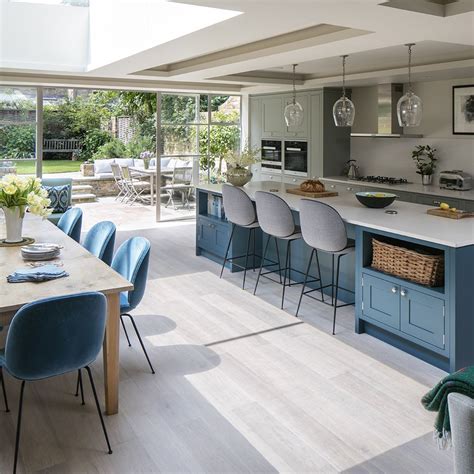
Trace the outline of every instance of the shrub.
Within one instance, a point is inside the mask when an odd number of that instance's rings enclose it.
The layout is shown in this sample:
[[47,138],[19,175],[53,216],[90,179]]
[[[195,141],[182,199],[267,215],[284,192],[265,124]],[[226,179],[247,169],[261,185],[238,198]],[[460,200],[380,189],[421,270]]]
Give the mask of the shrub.
[[119,158],[126,157],[127,153],[127,149],[123,142],[116,138],[112,138],[110,141],[100,146],[94,154],[93,157],[94,160],[98,159]]
[[80,160],[87,160],[91,159],[101,146],[109,142],[113,139],[111,135],[107,132],[99,129],[92,129],[86,133],[82,143],[82,148],[80,156]]
[[127,148],[128,152],[126,157],[136,158],[140,158],[140,154],[144,151],[151,150],[155,150],[155,144],[153,138],[149,136],[134,136],[132,140],[128,143]]

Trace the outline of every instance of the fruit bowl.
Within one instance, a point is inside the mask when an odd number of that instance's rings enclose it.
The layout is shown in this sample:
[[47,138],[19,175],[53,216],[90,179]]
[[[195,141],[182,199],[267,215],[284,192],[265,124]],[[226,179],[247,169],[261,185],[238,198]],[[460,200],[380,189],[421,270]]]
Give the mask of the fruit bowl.
[[367,207],[372,208],[384,208],[388,206],[393,203],[398,196],[394,194],[390,193],[380,192],[357,192],[356,196],[359,202]]

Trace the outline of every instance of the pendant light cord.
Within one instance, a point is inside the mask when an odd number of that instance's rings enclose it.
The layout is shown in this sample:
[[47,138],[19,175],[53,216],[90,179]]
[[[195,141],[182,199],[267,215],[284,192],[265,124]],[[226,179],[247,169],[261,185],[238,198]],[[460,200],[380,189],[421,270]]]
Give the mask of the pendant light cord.
[[342,78],[342,96],[345,100],[346,96],[345,79],[345,71],[346,59],[348,55],[343,55],[342,58],[342,67],[343,71]]
[[409,44],[404,45],[408,47],[408,89],[411,93],[412,91],[411,73],[412,61],[412,47],[416,44],[414,43],[407,43]]

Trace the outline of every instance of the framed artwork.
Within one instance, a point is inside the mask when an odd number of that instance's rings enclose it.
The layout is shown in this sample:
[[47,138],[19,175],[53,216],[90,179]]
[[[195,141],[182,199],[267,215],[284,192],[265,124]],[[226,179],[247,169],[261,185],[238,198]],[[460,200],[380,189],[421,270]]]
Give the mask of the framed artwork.
[[467,85],[453,86],[453,134],[458,135],[474,135],[474,84],[472,85]]

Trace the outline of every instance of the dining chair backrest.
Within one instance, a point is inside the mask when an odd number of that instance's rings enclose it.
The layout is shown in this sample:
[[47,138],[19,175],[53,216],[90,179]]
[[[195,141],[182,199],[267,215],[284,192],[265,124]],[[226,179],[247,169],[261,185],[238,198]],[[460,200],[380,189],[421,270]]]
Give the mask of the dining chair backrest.
[[238,187],[228,184],[224,184],[222,187],[223,201],[226,217],[230,222],[240,226],[247,226],[257,221],[257,217],[253,203],[245,191]]
[[129,167],[127,166],[122,166],[120,167],[123,179],[124,179],[127,181],[131,181],[132,179],[131,173]]
[[318,201],[306,199],[300,200],[300,224],[304,241],[310,246],[317,249],[329,252],[337,252],[343,250],[347,245],[348,241],[346,228],[344,222],[338,212],[332,207],[324,203]]
[[287,237],[293,234],[296,229],[293,215],[291,210],[287,203],[280,197],[270,192],[262,191],[256,191],[255,197],[258,220],[261,228],[264,232],[270,235],[281,238]]
[[22,380],[38,380],[63,374],[89,365],[96,359],[102,347],[106,322],[106,299],[103,294],[95,292],[43,299],[23,306],[12,319],[6,339],[5,352],[5,362],[6,368],[11,375]]
[[151,246],[149,241],[145,238],[141,237],[132,237],[123,243],[119,248],[114,256],[111,267],[134,285],[134,289],[128,292],[127,297],[130,309],[136,308],[143,297],[145,291],[147,278],[150,250]]
[[108,265],[111,265],[115,241],[116,225],[109,221],[101,221],[103,222],[96,223],[89,231],[84,239],[83,246],[92,254],[104,262]]
[[61,217],[58,223],[58,227],[66,234],[77,242],[80,242],[82,223],[82,217],[83,213],[81,208],[75,207],[66,211]]
[[114,176],[115,181],[120,180],[121,180],[123,176],[122,175],[121,167],[119,164],[115,163],[111,163],[110,165],[112,170],[113,178]]
[[193,171],[192,167],[186,166],[188,167],[174,167],[173,171],[172,184],[190,184],[192,180],[192,175]]

